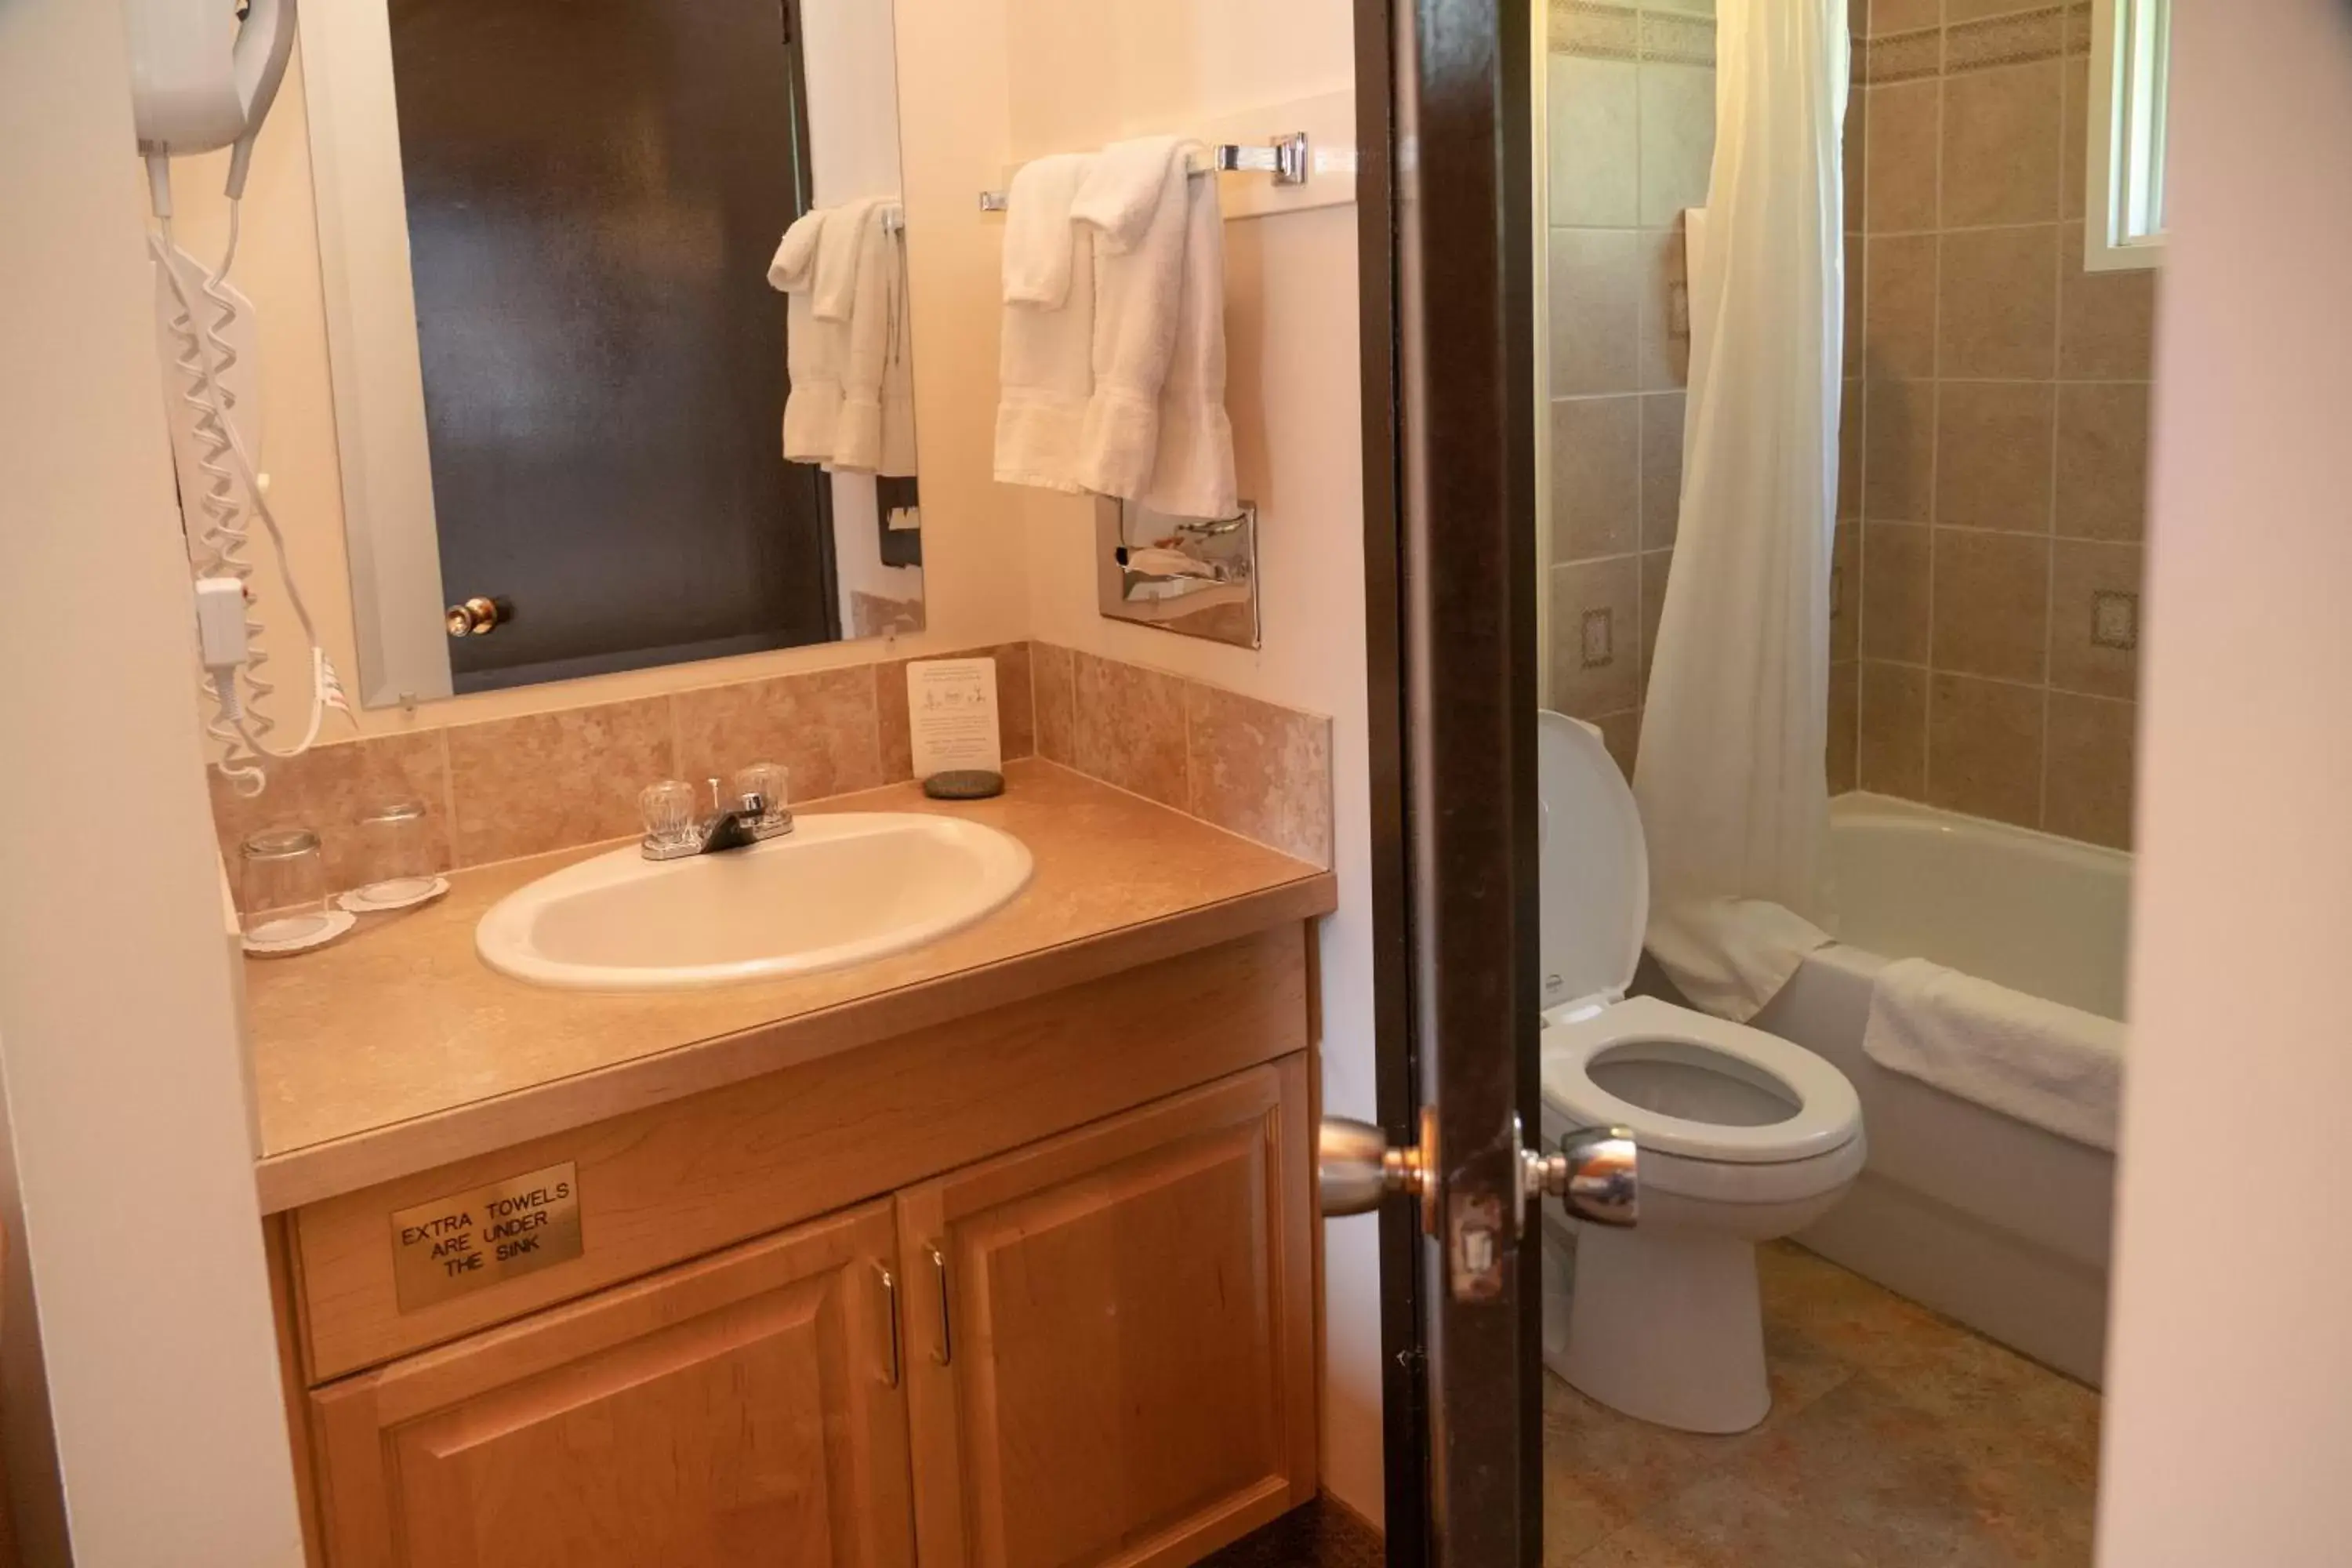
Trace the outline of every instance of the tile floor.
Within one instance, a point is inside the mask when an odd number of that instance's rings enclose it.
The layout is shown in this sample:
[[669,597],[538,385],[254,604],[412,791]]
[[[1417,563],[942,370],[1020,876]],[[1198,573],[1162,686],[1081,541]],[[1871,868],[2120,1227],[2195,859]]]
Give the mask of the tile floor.
[[1546,1375],[1545,1568],[2038,1568],[2089,1563],[2101,1404],[2096,1394],[1801,1249],[1782,1242],[1759,1251],[1774,1407],[1760,1427],[1733,1437],[1674,1433],[1614,1414]]

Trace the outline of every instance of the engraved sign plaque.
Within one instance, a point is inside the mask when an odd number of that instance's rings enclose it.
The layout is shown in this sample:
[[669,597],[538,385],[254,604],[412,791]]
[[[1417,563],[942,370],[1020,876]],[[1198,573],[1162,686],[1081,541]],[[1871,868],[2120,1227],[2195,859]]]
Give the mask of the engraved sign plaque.
[[391,1225],[398,1310],[404,1313],[582,1256],[583,1247],[575,1163],[568,1162],[392,1213]]

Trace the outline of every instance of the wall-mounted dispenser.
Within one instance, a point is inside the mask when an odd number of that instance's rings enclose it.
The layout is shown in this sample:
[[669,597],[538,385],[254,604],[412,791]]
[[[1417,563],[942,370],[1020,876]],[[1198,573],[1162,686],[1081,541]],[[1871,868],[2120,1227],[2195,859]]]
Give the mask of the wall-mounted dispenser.
[[1259,647],[1261,632],[1257,587],[1256,510],[1246,500],[1231,519],[1203,520],[1164,516],[1137,504],[1105,497],[1097,499],[1098,605],[1102,616],[1252,649]]

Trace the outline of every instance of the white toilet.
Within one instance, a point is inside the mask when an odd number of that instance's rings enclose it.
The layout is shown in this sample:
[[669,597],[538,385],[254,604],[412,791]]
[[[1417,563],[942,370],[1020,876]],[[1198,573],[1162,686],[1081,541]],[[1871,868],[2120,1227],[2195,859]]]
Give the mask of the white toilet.
[[[1549,711],[1539,717],[1543,1021],[1540,1069],[1546,1147],[1570,1131],[1606,1124],[1630,1128],[1639,1147],[1639,1223],[1629,1230],[1581,1225],[1548,1214],[1544,1339],[1547,1363],[1587,1395],[1641,1419],[1684,1430],[1727,1434],[1753,1427],[1769,1410],[1754,1245],[1797,1231],[1835,1205],[1863,1168],[1866,1143],[1854,1089],[1834,1066],[1789,1040],[1649,997],[1627,998],[1648,920],[1647,854],[1635,800],[1596,730]],[[1561,1293],[1555,1281],[1570,1268],[1562,1226],[1574,1226],[1573,1287]]]

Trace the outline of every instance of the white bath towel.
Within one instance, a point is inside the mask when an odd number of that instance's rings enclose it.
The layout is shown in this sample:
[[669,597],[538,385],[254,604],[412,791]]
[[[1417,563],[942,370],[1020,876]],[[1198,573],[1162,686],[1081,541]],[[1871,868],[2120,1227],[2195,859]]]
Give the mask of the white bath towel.
[[1155,137],[1113,144],[1100,155],[1073,200],[1073,218],[1096,232],[1097,294],[1092,359],[1093,384],[1080,436],[1076,473],[1083,487],[1104,495],[1140,500],[1150,482],[1158,452],[1160,397],[1174,353],[1181,309],[1189,216],[1187,159],[1183,145],[1174,137]]
[[[891,203],[871,198],[844,205],[828,222],[828,237],[835,229],[846,228],[854,237],[847,274],[846,345],[841,374],[841,405],[828,466],[840,470],[874,473],[882,467],[885,446],[884,388],[894,327],[898,291],[896,274],[897,240],[886,222]],[[825,319],[829,300],[829,261],[835,247],[829,237],[820,247],[815,307],[819,319]]]
[[[1009,192],[994,474],[997,480],[1070,493],[1083,492],[1077,471],[1080,436],[1093,384],[1092,355],[1096,315],[1095,230],[1071,221],[1071,204],[1095,162],[1091,155],[1066,154],[1034,161],[1016,173]],[[1058,263],[1040,253],[1055,245],[1056,236],[1063,253]]]
[[2109,1151],[2115,1149],[2126,1026],[2121,1023],[1966,974],[1925,959],[1910,958],[1889,963],[1876,979],[1864,1039],[1864,1053],[1880,1065],[2081,1143]]
[[1160,513],[1184,518],[1223,519],[1238,511],[1232,426],[1224,404],[1225,374],[1223,225],[1218,183],[1213,176],[1185,179],[1186,226],[1173,347],[1159,399],[1156,448],[1142,502]]
[[790,386],[782,421],[782,455],[789,461],[821,463],[831,461],[842,399],[840,381],[848,340],[845,323],[819,318],[814,306],[819,261],[830,214],[814,208],[795,221],[784,235],[767,272],[771,286],[787,294],[787,370]]

